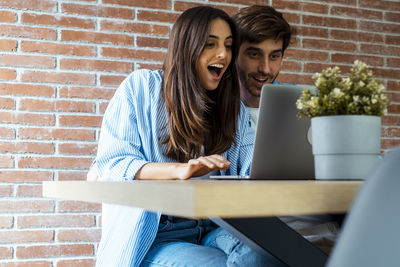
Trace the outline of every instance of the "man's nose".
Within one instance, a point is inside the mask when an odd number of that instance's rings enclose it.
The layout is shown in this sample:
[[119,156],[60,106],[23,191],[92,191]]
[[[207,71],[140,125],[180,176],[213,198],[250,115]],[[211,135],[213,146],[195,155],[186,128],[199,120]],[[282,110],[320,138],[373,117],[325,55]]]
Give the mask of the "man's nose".
[[267,74],[270,73],[271,68],[270,67],[270,63],[269,59],[262,59],[264,60],[260,60],[258,68],[258,71],[261,73]]

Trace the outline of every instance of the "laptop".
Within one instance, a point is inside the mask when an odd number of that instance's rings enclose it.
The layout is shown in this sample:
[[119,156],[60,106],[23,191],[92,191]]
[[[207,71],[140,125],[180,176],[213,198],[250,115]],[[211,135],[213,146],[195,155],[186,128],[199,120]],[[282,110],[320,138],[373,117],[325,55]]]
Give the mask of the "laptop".
[[309,86],[266,84],[262,88],[257,126],[253,154],[253,159],[249,177],[237,176],[223,176],[213,175],[209,177],[212,179],[244,179],[267,180],[304,180],[315,179],[314,168],[314,160],[312,152],[311,139],[311,120],[307,118],[300,119],[296,116],[298,112],[296,105],[296,101],[300,96],[303,89],[316,90]]

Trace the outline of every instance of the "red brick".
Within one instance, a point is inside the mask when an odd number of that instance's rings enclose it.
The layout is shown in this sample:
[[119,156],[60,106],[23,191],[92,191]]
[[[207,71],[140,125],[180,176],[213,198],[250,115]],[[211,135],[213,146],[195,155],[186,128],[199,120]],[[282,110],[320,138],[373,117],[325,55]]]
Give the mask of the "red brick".
[[39,228],[50,227],[90,227],[95,226],[95,215],[33,215],[35,216],[28,215],[24,215],[18,217],[17,223],[18,229],[27,228],[34,228],[41,227]]
[[[400,76],[400,69],[396,69],[392,68],[388,69],[375,68],[371,68],[371,69],[376,77],[381,78],[385,78],[398,79]],[[400,113],[400,109],[399,108],[398,113]]]
[[99,104],[99,113],[104,114],[108,106],[109,102],[103,102]]
[[13,230],[9,231],[0,231],[0,243],[17,243],[38,242],[45,242],[54,241],[54,231],[50,230],[35,230],[31,231],[27,230]]
[[400,57],[398,58],[388,58],[387,61],[387,66],[390,67],[400,68]]
[[119,8],[109,7],[97,5],[83,5],[71,3],[63,3],[61,7],[63,14],[74,14],[91,16],[100,17],[108,17],[120,19],[134,19],[134,11],[131,9]]
[[330,10],[330,14],[333,15],[341,16],[346,17],[363,18],[371,20],[382,20],[383,16],[383,12],[381,11],[370,10],[358,8],[354,8],[339,6],[332,6]]
[[21,41],[21,51],[28,52],[47,53],[45,54],[70,55],[81,56],[92,57],[96,55],[96,47],[92,46],[84,45],[79,45],[65,44],[45,42],[29,41]]
[[328,27],[342,28],[349,29],[355,29],[357,25],[356,24],[356,20],[352,19],[334,18],[330,17],[326,17],[309,15],[303,15],[303,24],[308,25],[312,25]]
[[395,102],[400,102],[400,93],[398,92],[392,92],[394,93],[390,92],[392,93],[386,93],[386,94],[388,97],[390,101]]
[[50,72],[30,71],[25,71],[22,75],[21,81],[25,81],[34,82],[40,82],[57,83],[70,84],[93,85],[95,82],[95,78],[94,74],[71,73],[67,72]]
[[170,0],[154,0],[150,1],[146,0],[133,0],[135,1],[129,0],[103,0],[102,3],[107,4],[113,4],[125,6],[142,7],[160,9],[168,9],[171,7]]
[[368,42],[381,43],[384,41],[383,36],[382,34],[370,33],[354,31],[338,30],[331,30],[331,38],[335,40],[351,40],[359,42]]
[[365,44],[361,43],[360,46],[360,52],[372,54],[386,55],[391,56],[396,55],[400,55],[400,47],[392,46],[377,45],[369,44]]
[[387,21],[390,21],[399,23],[400,21],[400,13],[398,12],[385,12],[385,17],[383,18]]
[[156,21],[161,22],[174,23],[178,17],[179,17],[180,13],[165,12],[159,11],[139,10],[137,12],[137,19],[143,21],[149,21],[151,22]]
[[86,42],[100,44],[105,44],[126,45],[133,45],[133,37],[127,35],[121,34],[102,33],[94,32],[75,31],[69,30],[61,30],[61,41],[69,41]]
[[91,141],[95,140],[95,131],[91,130],[84,129],[56,128],[49,129],[45,128],[20,128],[18,132],[18,138],[23,139],[49,140],[74,140],[87,141]]
[[54,144],[50,143],[46,143],[32,142],[33,141],[27,142],[6,142],[0,141],[0,153],[28,153],[43,154],[47,154],[54,153]]
[[14,80],[16,77],[16,71],[12,69],[8,69],[0,68],[0,80]]
[[1,172],[0,170],[0,181],[3,182],[34,182],[45,181],[49,181],[53,180],[53,175],[51,171],[40,171],[36,170],[32,171],[10,170],[6,171],[2,170]]
[[324,50],[332,50],[343,51],[352,52],[356,51],[357,47],[355,43],[346,41],[337,41],[327,40],[307,39],[303,39],[302,44],[304,48],[314,48]]
[[42,185],[18,185],[17,194],[18,197],[42,197]]
[[82,101],[76,101],[62,100],[56,101],[48,100],[26,99],[21,99],[19,108],[20,110],[43,111],[50,111],[73,112],[94,112],[95,108],[94,103],[90,102]]
[[378,9],[388,10],[395,11],[393,10],[400,11],[400,2],[389,0],[382,0],[378,1],[374,0],[361,0],[363,1],[359,1],[359,6],[371,9],[371,8]]
[[0,50],[7,51],[16,51],[17,47],[17,41],[15,40],[7,40],[3,39],[2,41],[0,38]]
[[399,114],[400,112],[400,104],[391,103],[388,107],[388,111],[389,113],[393,113],[394,115],[394,113]]
[[148,69],[153,70],[162,69],[162,64],[146,63],[136,63],[135,68],[136,69]]
[[[0,228],[12,228],[14,223],[14,218],[11,216],[0,216]],[[1,257],[1,252],[0,253],[0,259]],[[1,251],[1,247],[0,250]]]
[[[0,247],[0,259],[11,259],[13,256],[13,248],[9,247]],[[6,266],[7,265],[3,265],[6,264],[8,263],[4,263],[4,264],[2,264],[2,266]]]
[[53,115],[42,114],[22,113],[18,113],[0,112],[0,120],[4,123],[11,123],[27,125],[54,125],[55,121]]
[[137,46],[142,47],[165,48],[169,47],[168,46],[168,40],[170,40],[165,38],[161,38],[143,37],[139,36],[136,38],[136,42]]
[[8,95],[29,96],[36,96],[51,97],[55,96],[55,91],[53,87],[45,85],[35,85],[19,83],[18,84],[4,83],[0,83],[0,94]]
[[399,33],[400,27],[400,26],[392,23],[386,23],[367,21],[361,20],[360,23],[360,29],[363,30],[371,32],[377,32],[381,33],[383,32],[397,34],[395,33]]
[[129,73],[132,72],[132,63],[115,61],[101,60],[76,59],[60,59],[60,69],[75,70],[81,70],[98,71],[121,72]]
[[65,27],[72,28],[95,29],[95,24],[94,20],[86,18],[84,19],[74,17],[58,16],[60,15],[55,16],[51,15],[41,14],[23,13],[21,19],[24,24],[45,25]]
[[22,261],[14,262],[2,263],[1,267],[53,267],[53,266],[52,262],[48,261],[43,261],[39,260],[35,261],[34,260],[32,261]]
[[290,59],[309,60],[313,60],[324,61],[328,60],[329,56],[330,55],[326,52],[323,52],[306,50],[302,50],[289,48],[285,52],[285,61],[286,59]]
[[93,259],[74,259],[72,260],[59,260],[57,263],[57,267],[83,267],[81,266],[88,267],[94,267],[95,265],[95,260]]
[[387,131],[387,136],[390,137],[400,137],[400,128],[388,128]]
[[384,149],[389,149],[394,148],[400,145],[400,139],[388,139],[382,138],[381,141],[381,148]]
[[55,58],[53,57],[43,56],[39,56],[19,55],[12,54],[8,55],[0,55],[0,64],[2,65],[13,66],[23,67],[44,68],[54,68],[55,66]]
[[[59,93],[60,97],[73,98],[79,98],[98,99],[111,99],[115,93],[115,89],[98,88],[94,87],[61,87]],[[122,80],[127,76],[123,76]],[[121,80],[118,84],[119,84],[123,81]],[[118,76],[116,77],[120,77],[122,76]]]
[[119,86],[122,82],[127,76],[126,75],[120,76],[122,75],[107,75],[103,74],[101,75],[100,76],[100,82],[101,86],[110,86],[114,87]]
[[3,0],[0,2],[0,6],[5,7],[16,9],[22,9],[22,10],[26,9],[30,10],[43,11],[56,12],[57,4],[57,3],[52,0],[17,0],[19,1],[13,0]]
[[95,229],[83,229],[63,230],[59,230],[56,239],[59,241],[80,242],[78,241],[89,242],[96,242],[100,241],[101,235],[101,229],[97,228]]
[[301,70],[301,63],[295,61],[285,60],[284,59],[282,66],[282,71],[293,71],[300,72]]
[[169,33],[169,28],[168,26],[158,25],[154,24],[154,21],[152,24],[148,23],[144,23],[126,22],[122,24],[119,22],[103,20],[100,24],[100,27],[102,31],[122,32],[133,33],[137,33],[157,35],[162,35],[167,36]]
[[0,212],[15,213],[24,213],[45,212],[50,212],[54,211],[54,202],[49,200],[37,200],[33,201],[23,200],[0,200]]
[[27,38],[44,39],[55,40],[57,37],[57,31],[54,29],[35,27],[25,26],[17,25],[19,26],[11,25],[0,25],[0,36],[10,36],[14,37]]
[[0,127],[0,138],[7,139],[11,139],[15,138],[15,130],[10,128],[4,127]]
[[[0,156],[0,168],[13,168],[14,166],[14,157],[12,156]],[[1,175],[1,171],[0,173]]]
[[70,143],[60,143],[62,144],[58,144],[58,152],[61,154],[81,155],[96,155],[97,151],[97,143],[95,144],[90,144]]
[[16,22],[17,17],[16,14],[16,13],[9,11],[0,10],[0,21],[3,22]]
[[400,81],[388,81],[387,88],[389,90],[400,90]]
[[104,47],[101,51],[102,56],[106,57],[121,58],[127,58],[145,60],[164,61],[164,60],[166,53],[164,52],[156,51],[152,51],[140,49],[129,49],[123,48],[123,49]]
[[331,67],[338,66],[340,67],[342,73],[348,73],[350,69],[351,66],[348,66],[336,64],[326,63],[328,64],[322,63],[315,63],[307,62],[309,63],[305,63],[303,67],[305,73],[306,72],[311,73],[320,72],[324,69]]
[[400,43],[400,36],[396,36],[386,35],[386,40],[385,40],[387,44],[399,45]]
[[292,13],[284,13],[283,16],[286,21],[290,24],[299,24],[301,20],[301,15]]
[[67,171],[58,171],[58,180],[62,181],[65,180],[86,180],[87,171],[79,171],[73,170],[69,170]]
[[300,26],[296,26],[295,28],[296,32],[299,36],[306,36],[315,37],[328,38],[329,34],[328,33],[328,29],[312,27],[309,26],[305,27]]
[[395,125],[400,125],[400,116],[397,116],[387,115],[382,117],[382,125],[386,125],[390,126]]
[[[337,62],[342,63],[348,63],[352,64],[355,60],[360,59],[360,55],[349,54],[339,53],[333,53],[331,56],[331,62],[333,63]],[[381,57],[374,56],[370,56],[362,55],[362,60],[366,63],[371,66],[383,66],[384,64],[384,59]]]
[[55,257],[74,256],[89,255],[93,255],[93,245],[83,244],[75,244],[71,245],[48,245],[26,246],[16,246],[16,258],[34,258]]
[[[234,14],[238,11],[238,7],[233,6],[219,5],[214,5],[206,3],[185,2],[181,1],[174,1],[174,6],[173,10],[178,11],[184,11],[190,8],[198,6],[202,6],[207,5],[205,6],[210,6],[224,10],[227,14],[231,16]],[[242,4],[249,5],[248,0],[230,0],[229,2],[233,4]],[[253,3],[255,1],[260,3],[261,4],[265,4],[265,1],[259,0],[255,0],[251,2]],[[226,0],[214,0],[214,2],[226,2]]]
[[88,116],[80,115],[82,116],[74,115],[60,115],[59,118],[59,122],[60,126],[81,126],[96,127],[100,127],[101,125],[102,120],[103,116]]
[[292,74],[293,73],[288,74],[284,73],[280,73],[277,79],[278,81],[287,83],[306,84],[312,84],[313,82],[312,78],[312,74],[310,75]]
[[276,9],[280,9],[284,11],[282,12],[286,12],[286,10],[293,10],[306,12],[327,14],[328,12],[328,5],[312,3],[304,3],[297,1],[278,0],[274,0],[272,6]]
[[[9,197],[13,195],[13,187],[10,185],[0,185],[0,197]],[[1,221],[1,217],[0,219]]]
[[101,204],[97,203],[93,203],[80,201],[59,201],[58,210],[60,212],[100,212],[101,210]]
[[62,168],[80,169],[87,168],[91,165],[92,161],[90,158],[66,157],[58,157],[52,156],[54,157],[23,157],[19,158],[18,165],[19,168]]
[[10,98],[0,97],[0,109],[15,109],[15,103],[14,99]]

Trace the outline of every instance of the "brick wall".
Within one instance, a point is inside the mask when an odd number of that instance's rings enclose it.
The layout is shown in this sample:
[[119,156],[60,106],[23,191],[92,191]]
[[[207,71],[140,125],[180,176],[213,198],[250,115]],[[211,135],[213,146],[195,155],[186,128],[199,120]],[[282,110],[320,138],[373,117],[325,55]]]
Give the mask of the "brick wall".
[[387,149],[400,144],[400,0],[323,0],[295,1],[273,0],[190,0],[184,1],[168,0],[0,0],[0,266],[93,266],[96,246],[100,238],[100,205],[66,200],[55,201],[41,197],[41,181],[58,180],[83,180],[96,151],[100,123],[108,102],[120,82],[133,70],[140,68],[160,68],[166,50],[169,28],[180,12],[190,7],[201,4],[215,5],[232,14],[239,8],[249,4],[269,4],[284,12],[288,21],[297,28],[298,34],[288,52],[279,81],[310,84],[312,74],[328,66],[340,65],[346,72],[354,60],[359,59],[366,61],[385,84],[392,103],[388,115],[383,118],[382,138],[382,148]]

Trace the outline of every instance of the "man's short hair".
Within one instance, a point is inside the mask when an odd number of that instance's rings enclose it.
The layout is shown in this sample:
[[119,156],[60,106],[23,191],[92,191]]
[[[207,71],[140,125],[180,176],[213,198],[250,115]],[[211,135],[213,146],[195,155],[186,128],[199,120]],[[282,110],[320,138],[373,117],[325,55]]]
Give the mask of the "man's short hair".
[[259,43],[268,39],[281,40],[283,41],[282,51],[284,52],[290,42],[293,30],[280,12],[269,6],[255,5],[247,7],[241,9],[232,17],[237,24],[240,37],[240,45],[244,42]]

